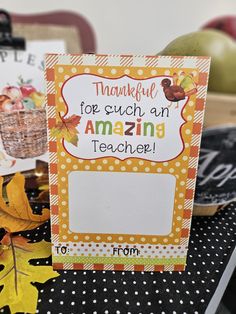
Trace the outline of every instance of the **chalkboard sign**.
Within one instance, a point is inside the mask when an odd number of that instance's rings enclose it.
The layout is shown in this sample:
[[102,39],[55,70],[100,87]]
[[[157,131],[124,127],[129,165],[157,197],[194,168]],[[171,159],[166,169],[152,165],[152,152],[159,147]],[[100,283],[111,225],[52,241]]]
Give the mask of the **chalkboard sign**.
[[236,199],[236,126],[223,126],[221,127],[207,129],[203,132],[198,171],[196,192],[195,197],[195,205],[216,205],[220,206]]

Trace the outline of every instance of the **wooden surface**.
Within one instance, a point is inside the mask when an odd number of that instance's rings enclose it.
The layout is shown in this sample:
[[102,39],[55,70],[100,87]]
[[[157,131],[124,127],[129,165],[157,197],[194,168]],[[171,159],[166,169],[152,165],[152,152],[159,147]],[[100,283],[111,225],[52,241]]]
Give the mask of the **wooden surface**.
[[194,205],[193,210],[193,216],[213,216],[215,214],[219,211],[220,211],[221,207],[219,206],[214,205],[210,206],[206,206]]
[[19,23],[15,23],[13,26],[14,35],[23,37],[27,40],[48,40],[52,39],[65,41],[68,54],[69,53],[82,53],[82,48],[80,38],[77,34],[77,29],[72,26],[62,26],[46,25],[34,24],[32,25]]
[[[72,40],[76,40],[80,45],[80,49],[77,53],[92,53],[96,52],[96,46],[95,35],[92,27],[85,18],[77,14],[69,12],[61,11],[49,13],[25,15],[17,14],[11,14],[13,24],[24,24],[28,26],[28,29],[31,29],[31,35],[28,36],[34,36],[33,32],[37,37],[39,33],[43,38],[36,37],[39,39],[47,39],[47,28],[50,26],[65,28],[73,30],[71,33],[73,38]],[[76,53],[76,50],[73,48],[71,52]],[[42,32],[43,26],[45,26],[45,31]],[[42,25],[39,30],[38,25]],[[68,38],[66,36],[64,39]],[[49,37],[52,38],[52,36]]]
[[236,95],[211,93],[209,92],[207,96],[206,109],[205,113],[204,126],[205,128],[217,125],[232,124],[236,124]]

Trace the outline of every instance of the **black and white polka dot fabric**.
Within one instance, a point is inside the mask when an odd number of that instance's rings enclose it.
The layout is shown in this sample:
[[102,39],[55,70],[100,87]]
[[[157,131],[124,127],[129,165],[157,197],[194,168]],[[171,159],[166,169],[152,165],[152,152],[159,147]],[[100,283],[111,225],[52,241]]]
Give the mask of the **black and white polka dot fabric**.
[[[136,272],[92,271],[60,271],[61,276],[44,284],[35,284],[39,290],[38,308],[36,313],[47,314],[150,314],[185,314],[203,314],[207,308],[229,259],[236,245],[236,203],[231,203],[226,209],[212,217],[193,217],[187,267],[185,272],[162,273]],[[50,240],[50,227],[48,223],[31,232],[24,232],[24,236],[29,238],[33,241]],[[35,260],[31,263],[45,265],[51,263],[50,258],[39,261]],[[9,313],[8,307],[4,307],[0,312]]]

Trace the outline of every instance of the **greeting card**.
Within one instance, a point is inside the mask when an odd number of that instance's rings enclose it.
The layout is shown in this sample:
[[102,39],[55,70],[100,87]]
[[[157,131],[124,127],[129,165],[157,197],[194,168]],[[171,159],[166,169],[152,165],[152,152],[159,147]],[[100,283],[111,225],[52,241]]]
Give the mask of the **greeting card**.
[[46,59],[47,99],[48,123],[49,132],[51,220],[54,268],[67,269],[121,270],[148,271],[180,271],[185,269],[199,151],[206,95],[210,59],[206,57],[190,57],[102,55],[63,55],[49,54]]

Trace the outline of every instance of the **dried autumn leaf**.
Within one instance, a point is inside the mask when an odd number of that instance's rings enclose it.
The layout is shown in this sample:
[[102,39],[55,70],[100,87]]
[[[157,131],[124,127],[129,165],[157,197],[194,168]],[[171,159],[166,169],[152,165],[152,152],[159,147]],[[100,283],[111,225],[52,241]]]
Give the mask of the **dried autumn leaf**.
[[69,117],[62,120],[63,124],[66,124],[67,128],[71,128],[75,127],[80,123],[81,117],[77,115],[73,114],[73,115]]
[[76,115],[69,116],[71,117],[61,119],[61,121],[57,122],[55,126],[51,130],[51,136],[56,137],[64,138],[66,141],[74,145],[75,146],[77,146],[78,142],[78,131],[76,128],[80,122],[81,117]]
[[33,229],[37,227],[48,220],[50,216],[50,213],[48,209],[43,209],[41,215],[36,215],[32,213],[32,210],[25,192],[24,189],[25,181],[25,177],[19,173],[16,173],[12,179],[8,184],[6,188],[9,204],[7,205],[3,198],[2,193],[3,178],[0,176],[0,227],[5,229],[9,232],[16,232]]
[[45,258],[51,255],[50,243],[43,241],[36,243],[28,243],[28,240],[21,236],[13,237],[7,233],[1,241],[0,250],[0,264],[4,266],[4,268],[0,273],[0,286],[3,286],[2,291],[0,293],[0,308],[8,305],[10,309],[11,313],[21,312],[28,313],[35,313],[37,308],[38,292],[37,288],[31,284],[36,282],[43,283],[52,278],[59,276],[57,272],[52,270],[52,266],[34,266],[29,264],[29,260],[36,259]]
[[70,142],[72,144],[75,146],[79,145],[78,144],[78,136],[77,135],[73,135],[75,136],[71,137]]

